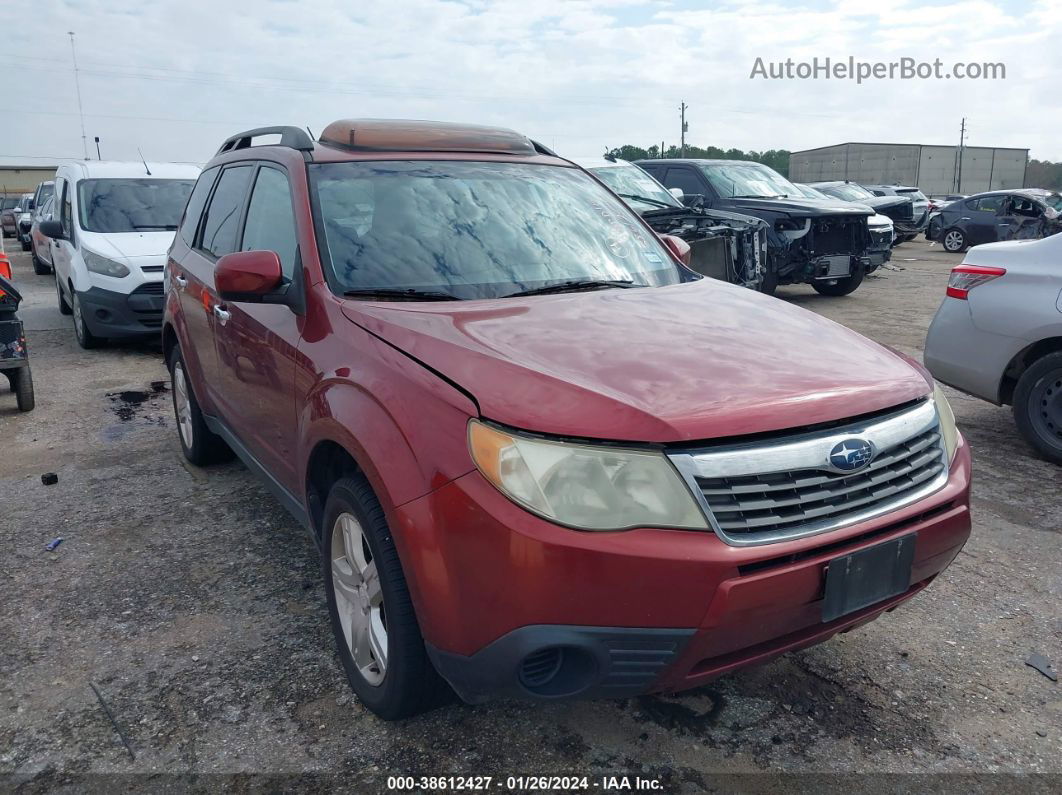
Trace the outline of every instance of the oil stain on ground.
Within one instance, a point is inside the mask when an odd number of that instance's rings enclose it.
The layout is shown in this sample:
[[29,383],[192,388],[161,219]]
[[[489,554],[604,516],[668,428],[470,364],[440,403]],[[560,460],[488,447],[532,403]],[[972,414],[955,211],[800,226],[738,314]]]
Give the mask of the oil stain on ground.
[[112,411],[120,422],[102,428],[101,435],[104,441],[116,441],[126,435],[130,429],[130,425],[144,425],[165,426],[168,402],[164,400],[169,391],[169,382],[160,380],[151,382],[146,390],[124,390],[106,393]]

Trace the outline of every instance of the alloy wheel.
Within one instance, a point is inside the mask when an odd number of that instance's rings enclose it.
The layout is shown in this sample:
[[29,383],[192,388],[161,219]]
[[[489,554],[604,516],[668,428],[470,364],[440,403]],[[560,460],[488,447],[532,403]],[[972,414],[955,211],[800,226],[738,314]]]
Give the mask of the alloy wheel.
[[336,518],[331,541],[331,566],[333,587],[338,615],[346,643],[358,670],[368,684],[378,686],[383,682],[387,667],[388,641],[385,605],[376,564],[360,522],[351,513],[342,513]]
[[186,447],[190,449],[193,447],[194,433],[192,422],[192,414],[187,381],[183,369],[182,365],[179,361],[174,365],[173,376],[174,402],[179,432]]
[[963,246],[963,236],[960,232],[954,231],[950,231],[945,235],[944,242],[945,248],[950,251],[958,251]]
[[72,309],[75,334],[79,341],[83,341],[84,337],[84,323],[81,305],[76,293],[72,295]]

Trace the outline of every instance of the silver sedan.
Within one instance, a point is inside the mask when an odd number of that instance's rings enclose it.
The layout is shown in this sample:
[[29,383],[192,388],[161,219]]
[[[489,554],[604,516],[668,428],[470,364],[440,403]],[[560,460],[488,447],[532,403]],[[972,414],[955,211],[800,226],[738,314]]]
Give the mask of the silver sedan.
[[975,246],[951,273],[947,294],[930,327],[925,346],[925,363],[935,378],[968,393],[1000,405],[1012,405],[1016,424],[1023,437],[1046,459],[1062,465],[1062,233],[1039,240],[1001,242]]

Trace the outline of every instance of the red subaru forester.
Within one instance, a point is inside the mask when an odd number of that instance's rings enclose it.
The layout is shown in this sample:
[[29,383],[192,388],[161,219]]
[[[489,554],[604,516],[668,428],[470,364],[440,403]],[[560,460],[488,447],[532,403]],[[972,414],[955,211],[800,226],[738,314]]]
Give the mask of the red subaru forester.
[[680,240],[660,237],[592,175],[522,135],[504,129],[410,121],[351,120],[332,123],[316,141],[297,127],[262,128],[229,138],[203,172],[191,195],[168,260],[164,339],[182,448],[197,465],[234,450],[312,534],[321,551],[330,617],[350,684],[368,708],[390,720],[414,714],[453,691],[470,703],[512,695],[547,699],[679,690],[861,625],[917,593],[952,561],[969,535],[970,456],[944,396],[916,363],[821,317],[778,300],[697,275],[683,263],[689,251]]

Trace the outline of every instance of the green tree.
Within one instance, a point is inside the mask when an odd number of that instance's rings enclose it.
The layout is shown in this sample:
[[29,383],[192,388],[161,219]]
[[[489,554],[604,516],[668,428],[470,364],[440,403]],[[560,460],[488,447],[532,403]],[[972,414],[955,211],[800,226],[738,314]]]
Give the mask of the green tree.
[[[788,176],[790,154],[789,150],[772,149],[761,152],[740,150],[736,148],[724,149],[712,146],[706,147],[687,145],[685,155],[689,158],[712,159],[749,160],[769,166],[783,175]],[[661,156],[660,147],[655,144],[645,148],[628,144],[620,147],[606,150],[606,155],[626,160],[655,159]],[[665,158],[682,158],[681,148],[673,144],[666,147],[661,155]]]

